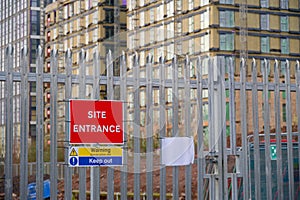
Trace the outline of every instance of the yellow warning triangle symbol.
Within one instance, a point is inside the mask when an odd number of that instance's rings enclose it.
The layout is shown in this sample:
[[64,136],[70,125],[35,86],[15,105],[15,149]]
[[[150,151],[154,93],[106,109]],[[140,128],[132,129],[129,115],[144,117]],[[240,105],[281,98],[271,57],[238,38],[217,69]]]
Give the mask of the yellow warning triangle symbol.
[[77,152],[76,152],[75,148],[72,148],[71,153],[70,151],[70,156],[78,156]]

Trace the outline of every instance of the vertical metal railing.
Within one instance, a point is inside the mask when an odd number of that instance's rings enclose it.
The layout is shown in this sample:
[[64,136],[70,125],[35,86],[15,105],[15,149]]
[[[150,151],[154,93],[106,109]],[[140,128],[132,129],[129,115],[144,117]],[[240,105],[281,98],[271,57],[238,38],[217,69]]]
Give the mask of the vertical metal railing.
[[[179,111],[178,113],[179,106],[179,102],[178,98],[179,94],[178,87],[178,59],[177,55],[175,55],[172,61],[172,66],[171,64],[172,70],[172,117],[173,115],[172,124],[172,137],[177,137],[179,134],[179,129],[178,124],[179,122],[178,117]],[[173,169],[173,197],[174,199],[178,199],[179,197],[179,182],[178,184],[179,178],[179,168],[178,166],[174,166]]]
[[42,199],[44,190],[43,186],[44,168],[44,163],[43,165],[44,159],[44,84],[43,77],[44,73],[43,67],[44,61],[43,52],[41,46],[39,46],[38,49],[37,53],[36,68],[37,75],[36,86],[36,111],[37,115],[36,116],[37,120],[36,125],[36,160],[37,164],[36,169],[36,198],[38,199]]
[[[160,140],[166,136],[166,111],[165,88],[165,79],[166,67],[164,57],[161,56],[159,59],[159,70],[160,74],[159,89],[159,101],[160,107],[159,111],[160,115],[159,127],[160,127],[159,133],[160,143],[160,147],[162,146],[162,140]],[[161,164],[160,167],[160,200],[165,200],[166,198],[166,186],[165,182],[166,178],[166,170],[165,166]],[[160,153],[162,153],[162,149],[160,148]]]
[[275,129],[276,135],[276,145],[277,159],[276,163],[277,171],[276,176],[277,174],[277,188],[279,200],[284,198],[283,186],[282,173],[283,175],[282,164],[282,147],[281,140],[282,142],[281,133],[281,128],[280,126],[281,122],[280,115],[281,117],[280,106],[280,80],[279,63],[276,59],[275,62],[274,74],[275,88],[274,94],[275,98],[274,102],[275,112],[275,121],[276,125]]
[[13,185],[13,179],[12,174],[13,174],[12,170],[13,158],[12,151],[13,153],[13,73],[13,64],[12,66],[13,58],[13,48],[10,44],[6,49],[6,56],[5,69],[6,73],[5,92],[5,195],[7,199],[12,199]]
[[[255,194],[253,198],[257,199],[261,199],[261,195],[260,191],[261,187],[261,177],[260,172],[261,174],[260,165],[260,155],[259,136],[259,123],[258,110],[258,106],[252,106],[252,115],[253,125],[254,149],[254,160],[256,161],[254,164],[254,171],[255,171],[253,181],[251,178],[251,180],[255,186]],[[257,75],[257,67],[256,62],[257,61],[253,60],[252,65],[252,80],[253,84],[252,91],[252,104],[254,105],[258,105],[258,94]]]
[[134,163],[134,198],[135,200],[139,200],[140,198],[140,183],[141,185],[140,176],[140,125],[140,72],[139,61],[139,57],[137,53],[135,53],[133,57],[133,71],[134,85],[133,89],[134,97],[134,107],[135,105],[134,114],[133,131],[134,131],[133,135],[133,139]]
[[[100,78],[100,68],[101,70],[100,61],[100,57],[98,51],[95,51],[93,54],[93,84],[92,99],[98,100],[100,97],[100,84],[99,86]],[[96,167],[91,167],[90,172],[90,183],[91,199],[95,200],[99,200],[100,198],[99,191],[100,193],[100,169],[97,165]]]
[[57,102],[57,96],[58,86],[57,82],[58,64],[58,50],[55,49],[51,51],[51,58],[50,63],[52,67],[51,68],[51,75],[50,82],[51,86],[50,93],[50,166],[50,181],[51,199],[57,199],[57,180],[58,176],[57,161],[57,139],[58,141],[57,132],[57,126],[55,126],[57,123],[57,107],[58,109]]
[[121,168],[121,198],[122,200],[126,200],[127,198],[127,191],[128,191],[127,187],[127,183],[128,173],[127,175],[128,169],[128,144],[127,127],[128,125],[127,118],[127,73],[126,56],[124,51],[122,54],[120,58],[120,76],[121,80],[120,91],[120,97],[124,102],[124,111],[123,109],[124,115],[124,119],[123,117],[124,123],[123,132],[125,133],[124,136],[124,140],[123,165]]
[[[64,188],[64,195],[65,199],[71,199],[72,197],[72,170],[73,169],[68,166],[69,160],[69,132],[69,127],[65,125],[65,149],[64,154],[65,152],[64,160],[65,158],[64,175],[64,181],[65,179]],[[66,53],[65,54],[66,77],[65,82],[65,88],[64,86],[65,92],[65,101],[66,99],[65,106],[65,114],[66,118],[65,120],[67,124],[70,121],[69,116],[69,111],[68,100],[72,98],[72,53],[70,49],[67,49]]]
[[[79,98],[81,99],[85,99],[86,95],[86,53],[84,50],[81,50],[80,54],[79,52]],[[86,168],[80,168],[79,171],[79,199],[81,200],[85,200],[86,198]]]
[[146,188],[147,198],[149,199],[153,199],[153,135],[154,137],[153,130],[153,107],[154,109],[153,102],[153,87],[152,83],[153,63],[153,57],[150,53],[147,57],[146,62],[146,124],[146,161],[147,159],[146,166],[146,181],[147,183]]
[[[109,51],[106,57],[106,62],[107,80],[107,99],[109,100],[113,100],[114,98],[114,94],[113,75],[113,66],[114,68],[113,62],[112,53],[113,52]],[[107,183],[107,198],[110,199],[114,199],[114,168],[112,167],[108,167],[107,172],[107,177],[109,177]]]
[[21,73],[22,77],[21,78],[21,91],[22,89],[21,96],[21,118],[20,141],[21,145],[20,156],[20,169],[20,199],[26,199],[27,197],[28,172],[28,148],[29,126],[29,114],[28,116],[29,110],[29,93],[28,72],[28,51],[26,47],[24,47],[21,51],[21,60],[20,58]]

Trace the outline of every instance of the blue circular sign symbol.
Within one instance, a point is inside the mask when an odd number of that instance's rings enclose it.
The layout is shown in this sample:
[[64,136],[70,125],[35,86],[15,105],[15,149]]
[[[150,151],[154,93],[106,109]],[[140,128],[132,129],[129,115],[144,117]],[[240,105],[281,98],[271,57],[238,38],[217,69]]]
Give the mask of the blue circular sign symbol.
[[70,160],[70,165],[74,166],[78,163],[78,159],[75,157],[71,157]]

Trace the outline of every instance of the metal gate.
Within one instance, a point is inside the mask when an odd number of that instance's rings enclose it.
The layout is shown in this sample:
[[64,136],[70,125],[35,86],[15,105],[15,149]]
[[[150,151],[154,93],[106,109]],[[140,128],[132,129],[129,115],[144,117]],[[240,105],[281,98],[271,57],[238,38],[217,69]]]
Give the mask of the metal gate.
[[[36,83],[36,199],[43,199],[44,152],[45,130],[45,82],[50,90],[50,175],[50,189],[51,199],[57,199],[62,188],[58,188],[58,165],[57,156],[58,142],[63,141],[65,150],[64,181],[64,191],[60,197],[65,199],[80,198],[100,199],[100,194],[109,199],[177,199],[181,198],[190,199],[298,199],[300,194],[299,177],[299,161],[300,153],[298,128],[300,124],[300,68],[298,61],[261,60],[259,64],[254,61],[247,63],[243,60],[236,64],[235,59],[221,56],[211,57],[201,57],[175,56],[170,62],[161,58],[155,62],[150,54],[146,60],[145,65],[141,66],[138,53],[113,57],[110,51],[107,55],[105,63],[105,73],[100,73],[101,59],[98,52],[94,52],[92,66],[88,66],[84,50],[80,53],[78,73],[72,73],[72,55],[69,49],[65,55],[64,73],[58,73],[58,53],[55,49],[51,53],[51,73],[44,73],[43,53],[40,46],[37,54],[36,73],[28,73],[28,58],[26,48],[22,49],[22,55],[20,59],[20,70],[13,69],[12,45],[6,51],[5,70],[0,72],[0,79],[5,95],[2,95],[1,115],[5,118],[2,131],[5,131],[5,175],[1,181],[5,183],[5,199],[12,199],[13,187],[13,145],[20,145],[20,199],[27,199],[28,165],[29,83]],[[78,169],[79,188],[75,191],[72,185],[74,169],[68,166],[68,120],[58,114],[60,100],[58,91],[62,91],[64,104],[71,98],[114,99],[124,100],[125,108],[124,122],[125,126],[124,165],[120,168],[108,167],[105,174],[100,174],[100,167]],[[161,139],[167,137],[180,137],[182,136],[193,137],[196,146],[195,163],[182,167],[168,167],[161,164]],[[65,121],[64,138],[58,138],[58,126],[60,117]],[[20,90],[21,99],[18,106],[13,100],[14,90]],[[12,136],[19,131],[20,141],[15,141]],[[16,130],[15,117],[20,119],[20,128]],[[88,172],[90,183],[88,192],[86,183]],[[105,192],[100,189],[102,184],[106,185]],[[106,184],[99,178],[106,177]],[[15,111],[16,107],[20,108],[17,116]],[[120,75],[113,74],[117,68]],[[133,176],[133,182],[129,180],[129,176]],[[69,112],[65,106],[64,114]],[[159,182],[154,178],[159,175]],[[15,86],[18,81],[21,87]]]

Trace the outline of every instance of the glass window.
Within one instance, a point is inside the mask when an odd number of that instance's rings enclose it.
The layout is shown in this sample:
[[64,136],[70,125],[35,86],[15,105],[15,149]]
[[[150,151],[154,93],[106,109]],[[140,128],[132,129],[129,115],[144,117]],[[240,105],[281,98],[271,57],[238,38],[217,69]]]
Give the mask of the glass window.
[[270,51],[269,37],[261,37],[261,52],[264,53],[269,53]]
[[289,5],[288,7],[288,1],[290,0],[280,0],[280,8],[283,9],[288,9]]
[[281,53],[284,54],[289,54],[289,39],[287,38],[281,38]]
[[220,26],[223,27],[233,27],[234,25],[234,11],[220,11]]
[[234,34],[232,33],[221,33],[220,36],[220,50],[225,50],[230,51],[234,50]]
[[194,30],[194,17],[192,16],[191,17],[190,16],[188,20],[189,26],[188,24],[189,33],[192,33]]
[[144,26],[145,22],[145,16],[144,18],[145,15],[143,11],[141,12],[140,12],[139,16],[140,14],[140,26]]
[[234,0],[220,0],[220,3],[223,4],[234,4]]
[[194,1],[192,0],[188,0],[188,9],[191,10],[193,9],[194,5]]
[[266,8],[270,7],[269,6],[269,0],[260,0],[260,3],[261,7]]
[[105,37],[108,38],[112,37],[114,34],[114,27],[106,27],[105,30]]
[[260,20],[261,30],[269,30],[269,15],[267,14],[261,14],[260,16]]
[[32,32],[29,32],[33,35],[39,35],[40,33],[40,11],[38,11],[32,10],[31,13],[31,20],[30,27],[31,27],[30,31]]
[[37,50],[39,45],[40,45],[40,40],[34,39],[30,39],[30,63],[35,63],[36,59]]
[[289,31],[289,27],[288,20],[289,20],[288,16],[281,16],[280,19],[280,27],[281,31],[285,31],[285,32]]
[[167,3],[167,14],[168,18],[169,16],[173,16],[174,12],[174,2],[173,1],[169,1],[171,2]]
[[31,6],[34,7],[39,7],[40,5],[40,0],[31,0]]
[[105,15],[105,21],[109,23],[113,23],[114,21],[114,10],[106,10]]

